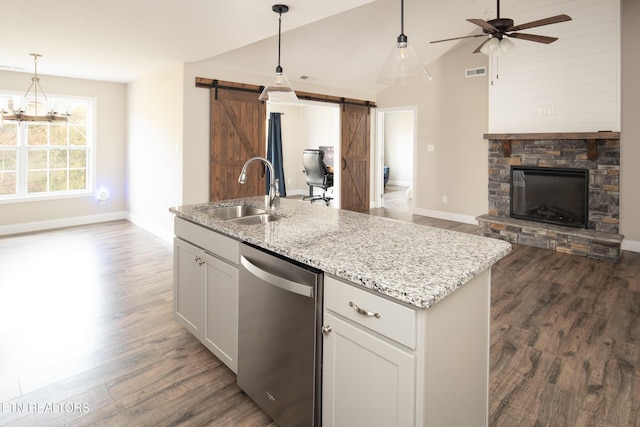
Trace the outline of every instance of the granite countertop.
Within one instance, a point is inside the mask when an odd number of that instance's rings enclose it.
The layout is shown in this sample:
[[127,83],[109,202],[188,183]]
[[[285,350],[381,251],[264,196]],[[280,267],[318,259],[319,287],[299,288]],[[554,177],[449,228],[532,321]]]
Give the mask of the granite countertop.
[[170,209],[176,216],[222,233],[230,237],[247,242],[313,267],[353,283],[378,292],[404,303],[420,308],[429,308],[510,252],[512,246],[504,241],[365,214],[328,207],[323,203],[312,204],[298,200],[281,199],[274,213],[286,218],[281,220],[259,225],[239,225],[216,218],[210,213],[213,207],[240,205],[264,207],[264,196],[213,203],[175,207]]

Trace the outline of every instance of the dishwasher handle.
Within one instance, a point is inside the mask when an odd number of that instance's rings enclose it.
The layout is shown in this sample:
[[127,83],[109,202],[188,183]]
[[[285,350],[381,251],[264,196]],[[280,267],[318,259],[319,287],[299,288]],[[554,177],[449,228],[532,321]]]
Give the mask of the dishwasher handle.
[[313,298],[314,294],[313,287],[309,286],[289,280],[273,274],[255,265],[242,254],[240,262],[251,274],[270,284],[278,287],[286,291],[295,293],[306,297]]

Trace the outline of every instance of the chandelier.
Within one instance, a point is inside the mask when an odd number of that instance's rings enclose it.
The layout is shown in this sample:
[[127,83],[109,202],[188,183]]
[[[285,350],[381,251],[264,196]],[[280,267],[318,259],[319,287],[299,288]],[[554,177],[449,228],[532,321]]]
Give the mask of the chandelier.
[[[34,73],[31,84],[19,104],[15,102],[9,107],[9,111],[4,108],[0,108],[0,121],[15,121],[20,122],[24,121],[39,122],[46,122],[63,121],[68,122],[69,117],[69,113],[61,113],[53,110],[45,93],[40,84],[40,80],[37,73],[37,68],[38,58],[43,55],[32,53],[31,55],[34,59]],[[32,99],[28,97],[32,89],[34,94]],[[38,97],[40,93],[44,102],[39,102]]]

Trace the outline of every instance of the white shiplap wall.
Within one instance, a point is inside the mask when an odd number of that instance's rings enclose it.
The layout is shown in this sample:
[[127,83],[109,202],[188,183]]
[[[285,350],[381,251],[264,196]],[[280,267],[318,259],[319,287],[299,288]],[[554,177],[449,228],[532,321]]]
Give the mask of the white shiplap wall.
[[572,21],[524,30],[525,33],[559,37],[558,41],[548,45],[521,40],[512,39],[516,47],[505,55],[490,62],[490,89],[489,133],[515,132],[587,132],[603,130],[620,131],[620,0],[543,0],[522,2],[509,10],[501,10],[501,16],[514,19],[516,25],[563,13],[572,17]]

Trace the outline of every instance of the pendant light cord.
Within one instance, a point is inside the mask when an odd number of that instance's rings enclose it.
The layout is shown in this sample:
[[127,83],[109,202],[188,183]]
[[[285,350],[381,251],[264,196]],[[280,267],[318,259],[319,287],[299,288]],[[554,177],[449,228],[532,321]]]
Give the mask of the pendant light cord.
[[398,37],[397,40],[398,44],[402,44],[401,43],[405,46],[408,40],[407,37],[404,33],[404,0],[401,0],[401,33]]
[[401,0],[401,34],[404,34],[404,0]]
[[280,9],[279,14],[279,21],[278,42],[278,64],[276,70],[276,72],[282,72],[282,68],[280,64],[281,46],[281,25],[282,13],[282,9]]

